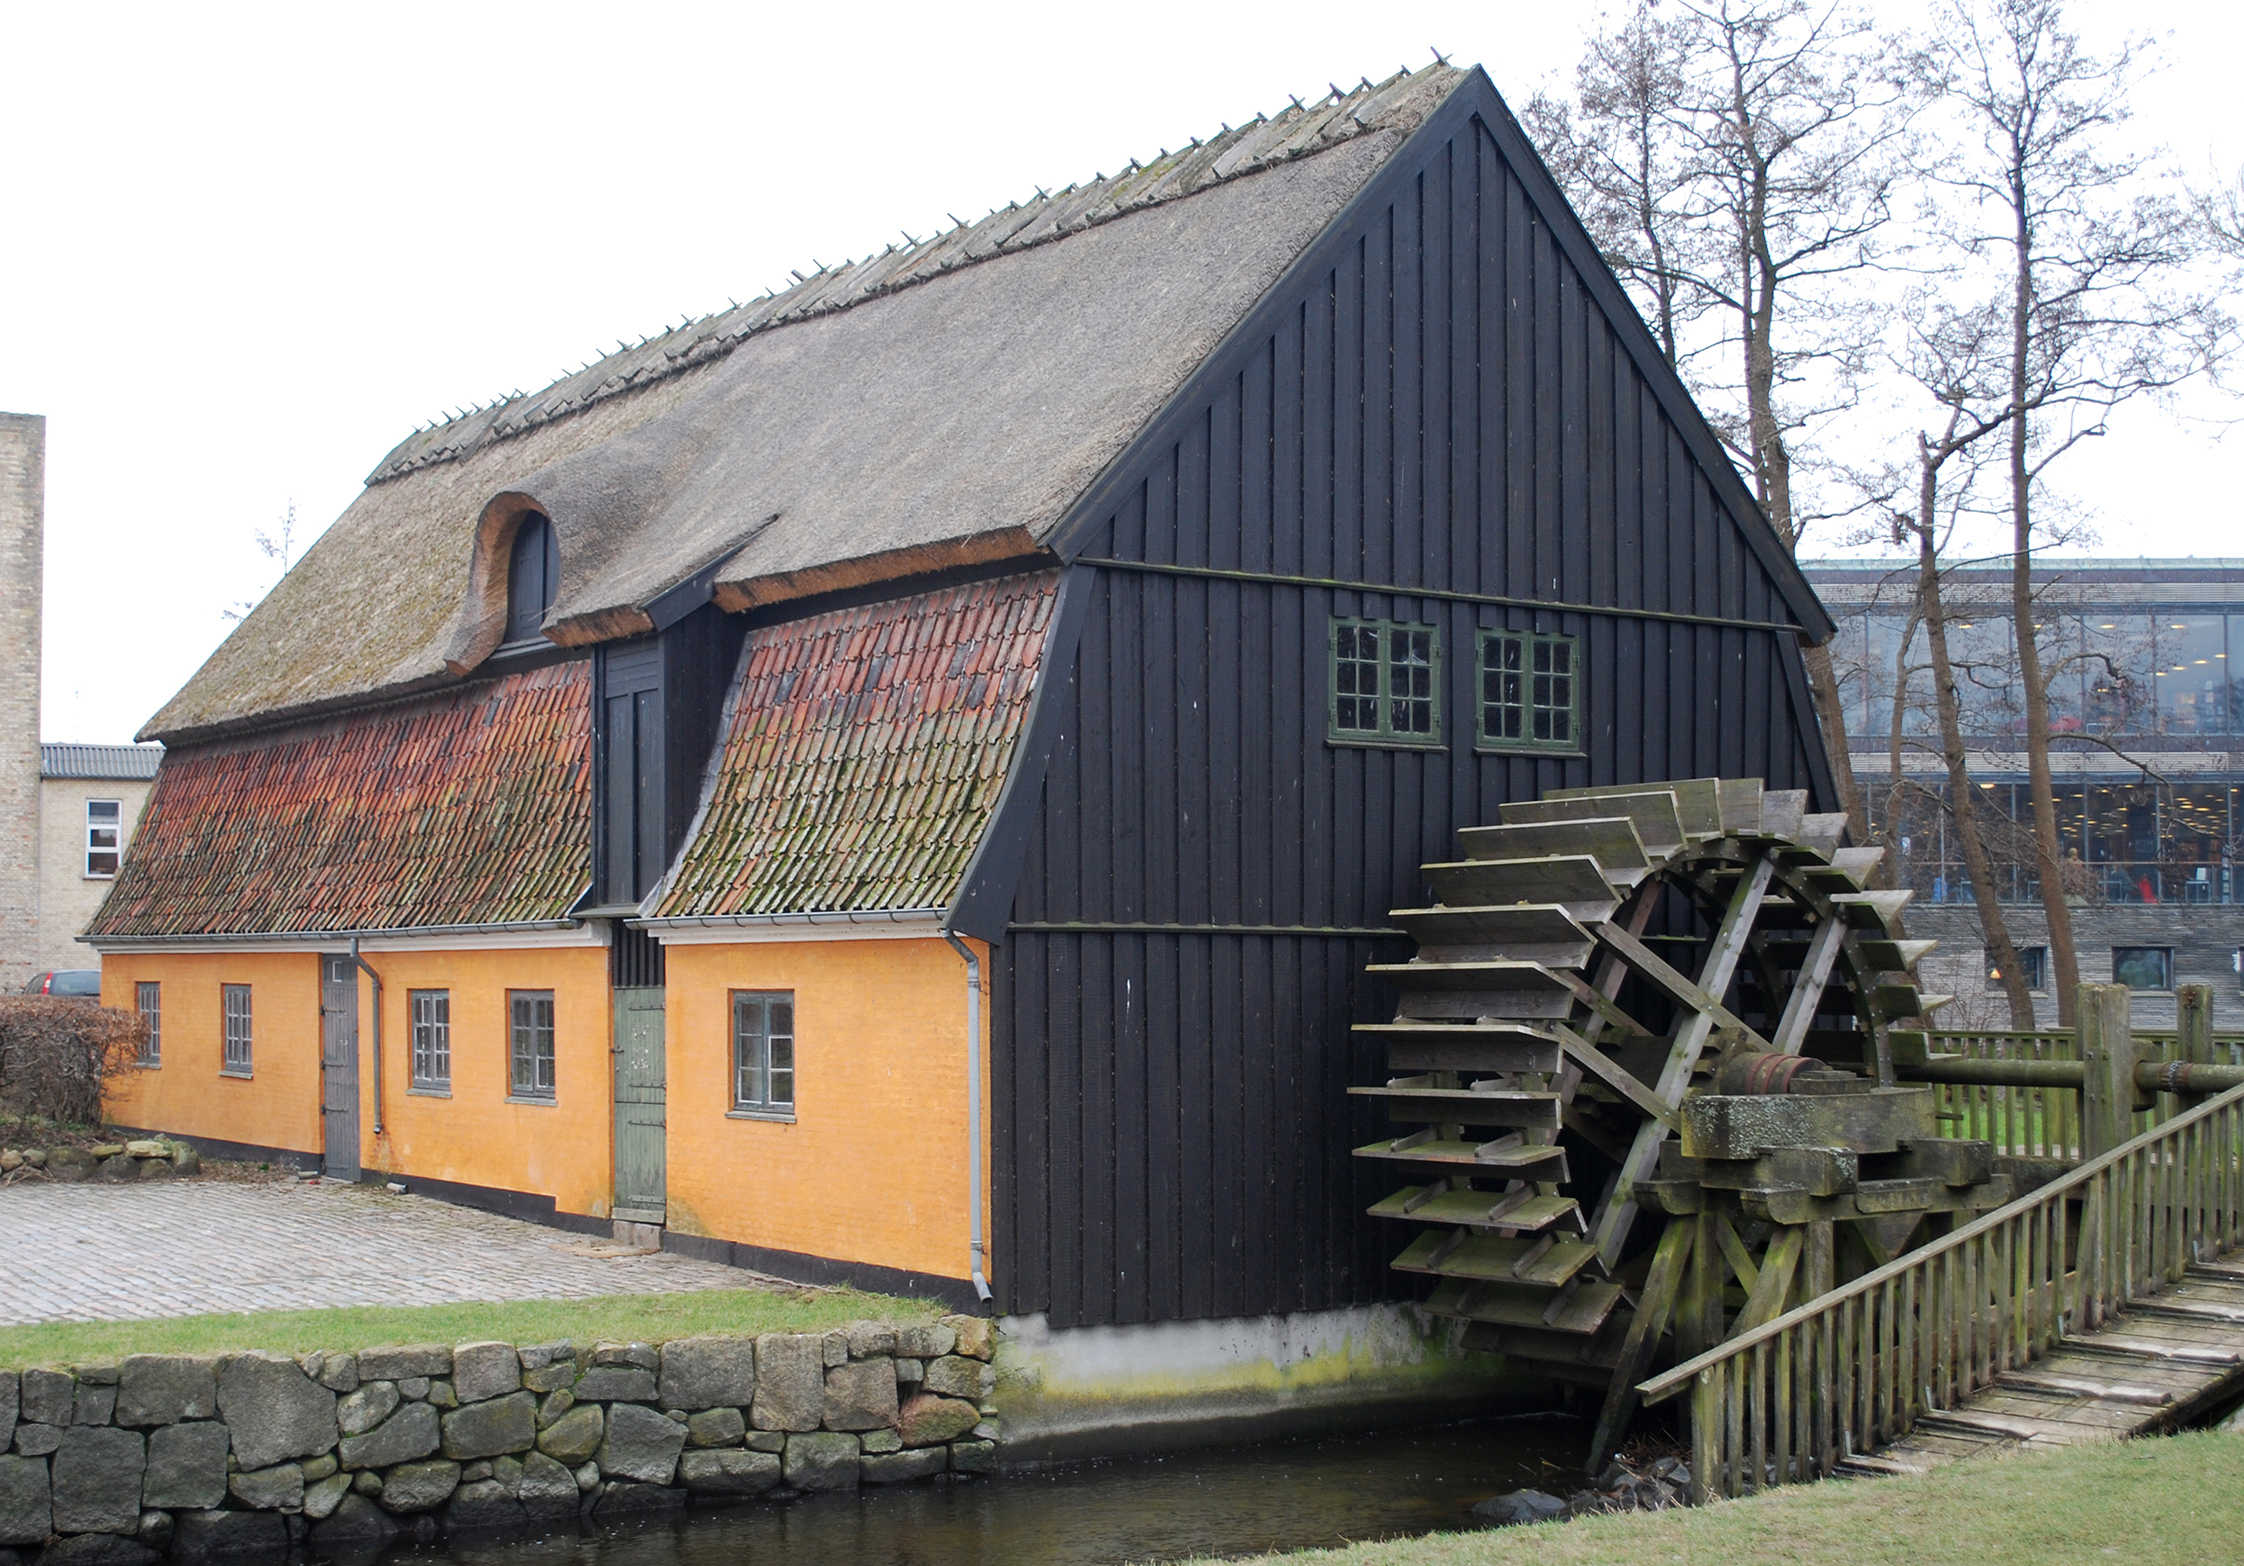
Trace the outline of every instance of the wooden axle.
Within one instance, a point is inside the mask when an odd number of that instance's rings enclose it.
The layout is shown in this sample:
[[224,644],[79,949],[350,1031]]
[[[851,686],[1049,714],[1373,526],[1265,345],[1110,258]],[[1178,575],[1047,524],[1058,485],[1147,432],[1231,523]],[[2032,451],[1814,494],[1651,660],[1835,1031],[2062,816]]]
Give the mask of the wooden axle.
[[[1895,1061],[1895,1075],[1902,1080],[1974,1085],[2080,1089],[2087,1075],[2082,1061],[1966,1058],[1958,1056],[1914,1062]],[[2136,1063],[2132,1073],[2135,1086],[2142,1093],[2168,1092],[2187,1095],[2211,1095],[2244,1085],[2244,1066],[2183,1062],[2143,1062]]]

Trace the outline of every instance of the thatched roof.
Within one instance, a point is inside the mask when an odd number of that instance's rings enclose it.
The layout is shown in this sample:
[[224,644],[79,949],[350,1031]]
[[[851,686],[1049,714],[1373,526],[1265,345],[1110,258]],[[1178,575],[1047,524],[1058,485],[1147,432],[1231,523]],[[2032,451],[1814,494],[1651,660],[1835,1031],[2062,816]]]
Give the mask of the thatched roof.
[[553,385],[410,437],[375,470],[367,489],[146,730],[147,736],[188,740],[445,680],[489,651],[488,605],[468,603],[478,532],[488,507],[535,505],[554,520],[564,572],[546,634],[571,645],[646,630],[653,601],[688,578],[712,579],[718,602],[737,607],[955,563],[1033,555],[1095,478],[1465,73],[1439,66],[1256,121],[1209,141],[807,281],[789,292],[679,328]]

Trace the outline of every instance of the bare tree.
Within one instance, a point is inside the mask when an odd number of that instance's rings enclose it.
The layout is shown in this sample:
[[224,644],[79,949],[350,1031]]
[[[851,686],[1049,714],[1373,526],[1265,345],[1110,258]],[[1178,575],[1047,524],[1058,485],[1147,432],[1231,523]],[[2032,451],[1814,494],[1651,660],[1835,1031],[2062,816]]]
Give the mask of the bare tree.
[[1922,57],[1921,80],[1955,106],[1956,137],[1932,175],[1961,198],[1947,207],[1943,226],[1965,253],[1997,264],[2008,286],[2007,411],[2012,614],[2025,710],[2025,743],[2039,873],[2062,1021],[2070,1024],[2078,967],[2058,847],[2044,668],[2032,583],[2037,487],[2051,465],[2124,401],[2174,386],[2212,363],[2228,337],[2227,321],[2214,302],[2187,284],[2200,233],[2186,205],[2159,190],[2152,162],[2114,150],[2112,132],[2126,120],[2126,95],[2141,73],[2141,60],[2131,47],[2103,57],[2085,50],[2065,27],[2062,0],[1945,0],[1934,39]]
[[256,529],[253,540],[260,553],[277,567],[272,576],[253,596],[237,600],[220,612],[229,622],[241,622],[291,568],[301,554],[301,547],[296,537],[298,522],[295,504],[291,499],[281,520],[273,530]]
[[[1851,5],[1821,0],[1633,0],[1618,26],[1591,42],[1568,110],[1543,100],[1529,118],[1609,262],[1634,292],[1669,356],[1747,473],[1770,524],[1793,553],[1816,523],[1832,516],[1821,499],[1822,440],[1832,415],[1851,406],[1863,339],[1859,278],[1880,266],[1903,135],[1915,102],[1894,69],[1895,51]],[[1858,838],[1868,835],[1863,798],[1843,755],[1844,705],[1827,648],[1803,649],[1820,724],[1835,749],[1842,800]]]

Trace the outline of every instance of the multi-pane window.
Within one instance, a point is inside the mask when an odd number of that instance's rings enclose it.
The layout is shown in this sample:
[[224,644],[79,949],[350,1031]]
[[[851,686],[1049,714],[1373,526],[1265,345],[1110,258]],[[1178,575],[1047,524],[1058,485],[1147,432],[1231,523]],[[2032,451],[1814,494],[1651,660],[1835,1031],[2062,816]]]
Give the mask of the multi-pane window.
[[2169,990],[2173,988],[2172,948],[2143,946],[2133,947],[2115,946],[2112,950],[2112,982],[2137,990]]
[[794,1108],[794,1029],[792,992],[734,992],[733,997],[733,1107],[738,1112],[791,1114]]
[[1335,619],[1331,626],[1330,734],[1336,739],[1403,744],[1438,744],[1440,727],[1436,692],[1439,681],[1439,634],[1434,626],[1377,620]]
[[1579,679],[1579,647],[1573,636],[1492,629],[1480,637],[1478,743],[1491,748],[1572,751],[1580,750]]
[[112,878],[117,874],[120,856],[121,806],[118,800],[93,799],[86,801],[85,853],[83,874],[87,878]]
[[136,1006],[143,1025],[143,1035],[136,1063],[147,1068],[161,1065],[160,1000],[160,982],[141,981],[136,984]]
[[447,990],[411,990],[409,996],[411,1054],[411,1087],[416,1090],[446,1092],[450,1091],[449,995]]
[[222,986],[223,1039],[222,1071],[227,1074],[248,1076],[253,1070],[251,987],[245,984],[227,984]]
[[549,1100],[555,1097],[554,1000],[552,991],[510,991],[510,1097]]

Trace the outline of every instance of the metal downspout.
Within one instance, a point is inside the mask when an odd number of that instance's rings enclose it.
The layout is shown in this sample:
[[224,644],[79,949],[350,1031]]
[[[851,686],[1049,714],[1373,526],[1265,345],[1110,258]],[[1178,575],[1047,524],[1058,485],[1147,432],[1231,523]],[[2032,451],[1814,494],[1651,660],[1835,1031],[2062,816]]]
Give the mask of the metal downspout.
[[354,965],[372,980],[374,988],[373,1013],[374,1101],[374,1135],[378,1138],[384,1134],[384,1092],[382,1030],[383,983],[380,974],[361,956],[359,935],[351,935],[350,955]]
[[983,1121],[984,1117],[981,1022],[981,962],[975,951],[947,928],[943,937],[967,964],[969,1160],[970,1276],[979,1299],[987,1303],[994,1297],[986,1277],[986,1253],[984,1227]]

